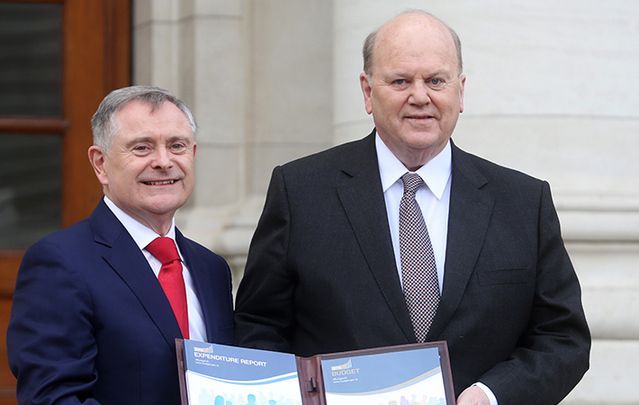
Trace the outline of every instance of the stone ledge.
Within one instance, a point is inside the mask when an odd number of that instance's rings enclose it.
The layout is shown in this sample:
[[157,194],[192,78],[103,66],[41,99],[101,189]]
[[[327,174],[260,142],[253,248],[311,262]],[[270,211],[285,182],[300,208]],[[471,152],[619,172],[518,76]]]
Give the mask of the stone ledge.
[[591,353],[591,368],[585,375],[583,379],[561,404],[566,405],[626,405],[639,403],[639,397],[636,392],[637,380],[639,373],[639,341],[603,340],[594,340]]
[[617,244],[607,243],[568,243],[567,247],[581,283],[584,309],[594,338],[603,339],[639,339],[639,324],[636,320],[639,310],[639,243],[621,243]]
[[607,242],[630,242],[639,243],[639,208],[635,207],[629,207],[622,209],[615,209],[605,210],[603,206],[595,209],[560,209],[558,212],[561,222],[563,235],[566,242],[582,242],[586,241]]

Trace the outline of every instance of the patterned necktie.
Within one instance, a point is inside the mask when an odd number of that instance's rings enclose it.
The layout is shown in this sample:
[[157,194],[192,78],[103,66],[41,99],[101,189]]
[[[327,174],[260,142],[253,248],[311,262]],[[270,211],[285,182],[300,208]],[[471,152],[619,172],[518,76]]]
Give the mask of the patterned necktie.
[[415,198],[415,193],[424,183],[420,176],[414,173],[407,173],[401,177],[404,184],[404,193],[400,202],[400,218],[399,222],[400,244],[400,256],[403,288],[406,302],[415,333],[418,342],[424,342],[438,307],[440,295],[435,258],[425,222],[418,204]]
[[171,238],[165,237],[158,237],[151,242],[146,248],[150,253],[162,263],[158,278],[164,292],[168,299],[182,333],[183,338],[189,339],[188,315],[185,284],[182,274],[183,270],[178,252],[175,243]]

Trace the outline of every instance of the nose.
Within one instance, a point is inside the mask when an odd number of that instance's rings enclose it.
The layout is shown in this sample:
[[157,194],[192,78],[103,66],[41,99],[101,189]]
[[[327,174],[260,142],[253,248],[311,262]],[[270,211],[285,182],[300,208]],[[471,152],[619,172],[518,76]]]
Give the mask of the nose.
[[412,84],[411,89],[409,100],[410,103],[416,105],[424,105],[429,104],[431,100],[429,94],[429,89],[425,82],[421,80],[417,80]]
[[172,167],[173,165],[172,157],[170,151],[164,146],[160,146],[155,149],[152,162],[152,167],[159,169],[167,169]]

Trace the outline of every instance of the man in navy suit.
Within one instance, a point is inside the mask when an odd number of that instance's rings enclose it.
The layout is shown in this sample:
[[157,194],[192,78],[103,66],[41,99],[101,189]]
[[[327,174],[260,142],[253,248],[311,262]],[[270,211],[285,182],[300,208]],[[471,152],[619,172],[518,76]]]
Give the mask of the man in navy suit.
[[[367,38],[364,47],[364,72],[359,76],[366,111],[374,117],[375,129],[368,137],[275,168],[264,208],[251,245],[236,304],[236,338],[240,345],[292,352],[305,356],[323,353],[436,340],[447,340],[458,405],[480,404],[555,405],[574,387],[588,367],[590,338],[581,303],[580,286],[561,239],[560,227],[547,183],[497,165],[460,150],[450,139],[463,106],[464,84],[460,42],[455,32],[430,14],[411,10],[389,21]],[[399,215],[405,195],[404,177],[426,183],[412,193],[422,215]],[[401,233],[402,218],[424,218],[430,242],[417,244],[409,232]],[[411,273],[415,251],[428,259],[429,277],[418,278]],[[432,279],[428,293],[411,294]],[[423,327],[426,315],[433,317],[429,326]],[[413,247],[405,256],[403,246]]]
[[[154,87],[134,86],[113,91],[102,102],[92,120],[94,143],[88,150],[89,160],[103,188],[104,197],[90,217],[70,227],[43,238],[26,252],[18,274],[7,338],[10,367],[17,378],[17,394],[20,405],[52,404],[174,405],[180,403],[175,340],[182,337],[225,344],[232,343],[233,327],[230,270],[224,259],[185,237],[175,228],[174,215],[193,191],[196,125],[192,113],[185,104],[164,90]],[[178,269],[171,288],[164,284],[165,263],[152,254],[151,242],[161,237],[177,252],[168,267]],[[176,303],[171,294],[179,296]]]

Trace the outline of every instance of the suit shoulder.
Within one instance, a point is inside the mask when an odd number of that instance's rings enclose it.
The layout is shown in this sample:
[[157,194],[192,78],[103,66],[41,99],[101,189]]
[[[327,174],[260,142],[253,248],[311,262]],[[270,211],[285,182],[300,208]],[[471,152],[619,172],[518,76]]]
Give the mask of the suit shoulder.
[[74,280],[81,283],[81,276],[94,267],[90,265],[95,259],[95,243],[87,220],[83,220],[67,228],[56,231],[45,236],[36,242],[27,249],[21,261],[18,273],[18,283],[25,277],[39,277],[42,282],[47,283],[54,279]]
[[203,257],[207,260],[212,260],[227,265],[226,261],[223,257],[197,242],[182,235],[182,240],[185,246],[198,256]]
[[37,250],[45,246],[54,246],[56,249],[77,251],[87,244],[93,241],[93,238],[88,219],[85,219],[66,228],[55,231],[44,236],[33,244],[27,251]]
[[366,148],[367,137],[359,140],[353,141],[338,145],[322,151],[294,160],[283,165],[280,167],[286,172],[303,172],[320,170],[324,168],[331,168],[347,159],[357,159],[357,156],[363,153]]
[[512,168],[501,165],[460,149],[456,148],[453,159],[457,158],[462,171],[470,164],[491,183],[507,183],[524,187],[532,187],[536,189],[542,186],[546,181]]

